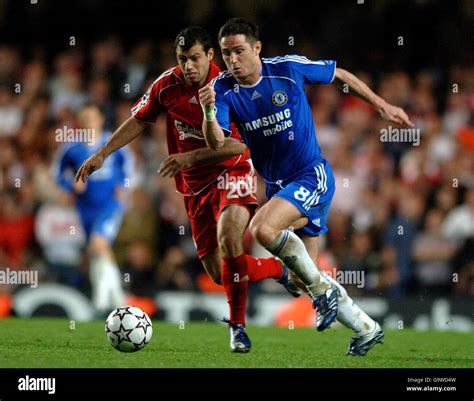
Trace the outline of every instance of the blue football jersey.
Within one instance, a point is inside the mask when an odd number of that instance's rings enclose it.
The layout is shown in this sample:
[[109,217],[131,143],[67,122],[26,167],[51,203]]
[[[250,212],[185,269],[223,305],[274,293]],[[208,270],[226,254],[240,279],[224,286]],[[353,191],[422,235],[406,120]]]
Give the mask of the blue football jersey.
[[[117,202],[115,198],[115,191],[117,187],[121,187],[128,186],[126,179],[131,180],[132,168],[133,161],[130,152],[124,148],[122,148],[108,156],[100,169],[94,172],[88,177],[86,190],[77,196],[77,206],[80,208],[89,208],[106,207]],[[81,164],[107,142],[111,135],[110,133],[103,133],[98,143],[94,146],[90,146],[86,143],[74,143],[65,145],[60,149],[54,165],[54,172],[56,183],[64,190],[72,192],[74,177]]]
[[222,73],[212,82],[216,93],[216,117],[221,128],[230,134],[230,124],[234,123],[238,128],[245,143],[250,150],[254,166],[268,184],[288,180],[321,161],[321,151],[316,136],[312,113],[305,92],[305,86],[312,84],[327,84],[333,81],[336,69],[336,62],[332,60],[312,61],[299,55],[288,55],[283,57],[263,58],[261,76],[257,83],[250,85],[240,85],[228,70]]

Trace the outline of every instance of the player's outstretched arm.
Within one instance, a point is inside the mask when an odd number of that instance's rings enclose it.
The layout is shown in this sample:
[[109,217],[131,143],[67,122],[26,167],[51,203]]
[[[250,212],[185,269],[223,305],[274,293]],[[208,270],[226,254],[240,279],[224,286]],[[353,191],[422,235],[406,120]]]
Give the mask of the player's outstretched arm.
[[203,163],[218,162],[229,159],[230,157],[241,154],[245,151],[246,147],[245,144],[230,138],[226,138],[223,146],[217,150],[213,150],[208,147],[198,149],[183,153],[170,155],[161,163],[159,172],[162,177],[173,177],[180,171],[184,169],[189,168],[195,165]]
[[130,117],[115,131],[107,143],[94,154],[86,160],[83,163],[76,174],[75,181],[80,181],[85,182],[86,178],[95,171],[101,168],[104,161],[110,154],[129,143],[141,133],[147,124],[132,117]]
[[207,144],[211,149],[216,150],[224,146],[225,140],[225,136],[222,129],[220,127],[215,114],[215,101],[216,95],[213,86],[209,84],[199,90],[199,98],[201,106],[203,109],[204,116],[203,123],[203,133]]
[[381,115],[386,120],[400,124],[405,124],[411,127],[414,126],[403,109],[399,107],[390,104],[376,94],[363,82],[353,74],[341,68],[336,68],[335,77],[333,83],[343,91],[347,84],[350,93],[360,98],[368,103],[376,109]]

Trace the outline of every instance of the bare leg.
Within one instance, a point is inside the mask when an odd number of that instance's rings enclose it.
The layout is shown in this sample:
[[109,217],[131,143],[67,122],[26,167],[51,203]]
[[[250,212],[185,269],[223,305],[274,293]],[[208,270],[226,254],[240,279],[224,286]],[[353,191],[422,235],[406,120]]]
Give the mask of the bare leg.
[[303,243],[300,238],[287,228],[304,217],[296,207],[288,201],[278,197],[274,197],[255,215],[250,224],[250,228],[257,241],[265,247],[273,254],[281,259],[285,264],[305,285],[312,295],[320,295],[330,288],[330,284],[320,273],[307,251]]
[[204,257],[201,261],[203,264],[204,268],[207,273],[216,284],[222,285],[221,276],[221,262],[222,258],[220,249],[216,248],[215,250]]
[[218,242],[223,256],[229,258],[238,256],[244,253],[243,246],[243,235],[248,225],[250,218],[250,213],[246,207],[239,205],[228,205],[220,214],[217,229]]

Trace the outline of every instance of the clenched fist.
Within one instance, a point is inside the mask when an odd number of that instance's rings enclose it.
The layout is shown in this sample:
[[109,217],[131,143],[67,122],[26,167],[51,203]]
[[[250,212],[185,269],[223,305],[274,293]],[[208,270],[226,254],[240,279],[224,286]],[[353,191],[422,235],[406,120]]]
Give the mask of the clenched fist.
[[202,107],[205,121],[215,121],[215,102],[216,94],[213,87],[209,84],[199,90],[199,98],[201,106]]
[[215,91],[211,84],[207,84],[207,85],[200,89],[199,92],[199,99],[200,103],[203,108],[208,106],[213,107],[214,107],[216,95]]

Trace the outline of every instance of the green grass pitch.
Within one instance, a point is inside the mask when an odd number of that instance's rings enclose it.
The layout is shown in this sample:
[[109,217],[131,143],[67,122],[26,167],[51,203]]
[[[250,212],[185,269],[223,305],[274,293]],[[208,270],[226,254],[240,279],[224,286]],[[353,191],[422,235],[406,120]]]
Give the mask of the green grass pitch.
[[474,335],[466,333],[446,332],[417,332],[411,329],[395,330],[385,330],[385,344],[376,346],[365,358],[345,356],[351,332],[346,329],[330,329],[321,333],[311,329],[294,329],[247,327],[253,346],[249,354],[232,354],[228,347],[229,339],[227,329],[224,324],[210,322],[186,323],[184,327],[159,321],[153,321],[154,334],[151,342],[141,351],[129,354],[119,352],[108,344],[104,332],[104,322],[75,323],[75,329],[70,330],[70,321],[66,319],[47,319],[43,318],[23,319],[12,319],[0,320],[0,332],[2,343],[0,350],[0,368],[33,368],[40,367],[61,368],[65,367],[150,368],[184,367],[197,368],[235,367],[249,368],[254,367],[377,367],[474,367]]

